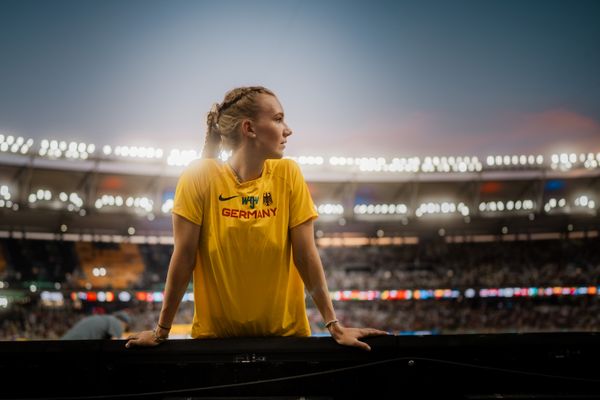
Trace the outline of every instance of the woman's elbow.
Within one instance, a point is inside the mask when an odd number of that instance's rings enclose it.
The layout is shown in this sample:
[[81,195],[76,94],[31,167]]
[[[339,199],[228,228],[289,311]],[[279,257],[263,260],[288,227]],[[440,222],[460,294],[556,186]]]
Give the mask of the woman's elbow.
[[191,251],[175,250],[171,260],[171,264],[170,268],[177,270],[182,270],[187,272],[191,272],[194,268],[196,263],[196,255],[195,251]]

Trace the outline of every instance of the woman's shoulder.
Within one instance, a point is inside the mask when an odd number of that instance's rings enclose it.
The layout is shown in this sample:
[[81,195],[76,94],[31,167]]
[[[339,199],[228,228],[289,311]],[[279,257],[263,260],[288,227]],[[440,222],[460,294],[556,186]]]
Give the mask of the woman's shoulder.
[[199,177],[203,177],[207,176],[210,177],[220,173],[222,170],[223,165],[221,161],[216,159],[197,159],[191,162],[184,170],[182,175],[185,175]]
[[280,159],[273,159],[267,160],[273,172],[284,173],[294,172],[300,169],[298,165],[293,159],[285,158]]
[[294,186],[298,182],[303,180],[303,175],[301,170],[298,164],[295,160],[287,158],[283,159],[278,159],[268,160],[271,164],[271,173],[273,177],[277,177],[288,183],[289,185]]

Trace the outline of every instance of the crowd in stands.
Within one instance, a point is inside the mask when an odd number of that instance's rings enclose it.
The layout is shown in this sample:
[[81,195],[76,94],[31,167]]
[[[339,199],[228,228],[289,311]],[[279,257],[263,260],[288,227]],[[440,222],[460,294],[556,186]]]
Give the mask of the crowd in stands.
[[[405,301],[335,302],[338,319],[346,326],[372,326],[396,334],[422,332],[437,334],[511,333],[522,332],[593,331],[600,330],[600,300],[596,297],[566,297],[557,299],[464,299]],[[313,334],[327,332],[317,309],[310,307],[308,312]]]
[[46,240],[34,240],[0,239],[0,253],[4,257],[7,267],[0,279],[11,282],[45,281],[52,282],[64,282],[79,266],[78,258],[76,252],[74,242],[69,242]]
[[[521,286],[600,286],[600,238],[578,240],[526,241],[451,244],[440,241],[422,242],[417,245],[354,247],[324,247],[319,249],[330,290],[369,289],[483,288]],[[462,333],[557,331],[592,331],[600,328],[600,300],[598,296],[585,295],[570,297],[493,299],[463,298],[440,300],[361,301],[335,302],[338,317],[346,326],[370,326],[396,333],[422,331],[445,334]],[[2,239],[0,243],[6,267],[1,271],[0,281],[10,282],[12,288],[27,280],[60,282],[63,289],[76,288],[82,277],[76,246],[67,242],[33,241]],[[100,304],[73,302],[67,295],[64,305],[57,307],[44,306],[32,293],[28,302],[13,302],[9,307],[0,308],[0,340],[37,339],[57,339],[82,317],[96,313],[108,313],[116,311]],[[133,289],[161,290],[173,246],[162,245],[137,245],[145,267]],[[152,328],[157,320],[161,304],[136,301],[126,304],[134,319],[132,331]],[[309,300],[308,314],[314,334],[326,332],[319,313]],[[193,303],[183,303],[175,323],[190,324],[193,316]],[[98,244],[98,251],[102,250],[102,244]]]
[[[121,309],[128,313],[133,319],[129,331],[132,332],[154,328],[160,312],[161,303],[139,302],[135,301],[123,308],[115,305],[107,306],[103,304],[74,302],[67,300],[62,306],[48,306],[35,301],[24,304],[15,304],[4,310],[0,308],[0,340],[57,340],[77,322],[86,316],[98,314],[109,314]],[[191,324],[193,317],[193,303],[182,303],[173,324]]]
[[[451,334],[582,331],[598,331],[600,327],[600,299],[596,296],[581,297],[498,299],[466,299],[391,301],[334,302],[338,318],[344,326],[374,327],[396,334],[416,333]],[[82,309],[68,303],[61,307],[46,307],[39,304],[17,305],[0,312],[0,340],[57,340],[84,315],[105,314],[112,311],[99,306]],[[127,307],[127,311],[132,317],[133,321],[130,331],[154,329],[160,310],[160,303],[136,303]],[[313,335],[328,333],[317,309],[310,305],[307,312]],[[193,303],[183,303],[173,323],[178,324],[191,324],[193,317]]]
[[373,246],[365,248],[337,247],[321,248],[320,253],[328,280],[328,285],[331,289],[346,290],[354,289],[367,290],[396,289],[479,288],[525,286],[588,285],[600,285],[600,253],[597,249],[600,241],[591,239],[584,241],[542,241],[530,242],[524,241],[450,244],[442,242],[422,243],[416,246]]
[[[442,241],[421,242],[417,245],[349,247],[323,247],[319,249],[330,290],[406,289],[465,288],[516,286],[591,285],[600,285],[600,254],[597,250],[600,239],[595,239],[561,241],[557,240],[472,243],[446,243]],[[0,279],[14,283],[34,281],[60,282],[63,288],[78,288],[83,280],[94,282],[94,278],[82,270],[76,247],[72,242],[0,239],[7,267]],[[144,290],[162,290],[173,246],[141,244],[136,249],[144,265],[140,274],[130,288]],[[113,250],[114,244],[94,243],[94,248],[99,252],[106,251],[108,246]]]

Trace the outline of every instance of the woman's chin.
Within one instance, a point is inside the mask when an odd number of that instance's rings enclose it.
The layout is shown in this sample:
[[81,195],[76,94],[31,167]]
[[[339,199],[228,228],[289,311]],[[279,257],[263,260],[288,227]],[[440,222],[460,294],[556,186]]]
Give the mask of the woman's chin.
[[283,151],[276,151],[272,153],[268,158],[273,159],[280,159],[284,157]]

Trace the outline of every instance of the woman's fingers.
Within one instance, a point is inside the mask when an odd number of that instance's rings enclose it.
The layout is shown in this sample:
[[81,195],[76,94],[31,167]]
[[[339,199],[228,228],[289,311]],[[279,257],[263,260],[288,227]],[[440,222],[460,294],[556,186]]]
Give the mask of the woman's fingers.
[[362,337],[371,336],[388,335],[388,332],[383,331],[381,330],[370,328],[364,328],[366,329],[361,329],[361,331]]
[[135,336],[134,336],[129,339],[125,346],[127,348],[131,348],[129,347],[140,345],[141,343],[140,344],[141,339],[139,337]]
[[371,351],[371,347],[367,344],[361,341],[357,340],[356,341],[354,344],[355,347],[358,347],[363,350],[367,351]]
[[366,343],[358,340],[365,337],[373,336],[388,335],[388,332],[372,328],[346,328],[346,337],[339,341],[340,344],[344,344],[350,346],[357,347],[363,350],[367,351],[371,351],[371,347]]
[[134,346],[154,346],[158,344],[153,338],[152,331],[146,331],[133,334],[128,337],[128,341],[125,345],[126,349]]

